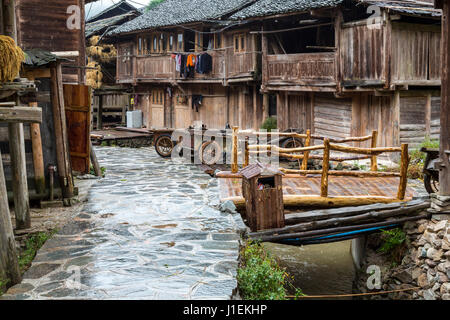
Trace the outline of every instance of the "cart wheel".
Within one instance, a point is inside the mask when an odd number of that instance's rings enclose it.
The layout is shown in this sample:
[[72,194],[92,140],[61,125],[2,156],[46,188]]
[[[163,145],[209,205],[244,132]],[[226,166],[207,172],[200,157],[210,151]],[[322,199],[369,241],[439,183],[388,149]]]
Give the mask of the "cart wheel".
[[155,149],[158,154],[162,157],[167,158],[171,156],[174,147],[174,143],[170,135],[160,135],[162,136],[158,137],[155,143]]
[[426,189],[428,193],[438,193],[439,191],[439,180],[437,179],[433,176],[425,173],[424,176],[424,184]]
[[[297,148],[304,147],[304,145],[302,141],[298,139],[294,138],[296,139],[287,139],[286,141],[282,142],[281,147],[284,148]],[[296,162],[299,160],[297,159],[287,157],[286,159],[289,161]],[[297,154],[301,154],[303,153],[299,153]],[[295,154],[297,153],[292,153]]]
[[221,159],[223,155],[223,151],[219,144],[215,141],[209,141],[211,142],[206,142],[202,144],[199,154],[200,160],[203,164],[209,165],[213,165],[218,163]]

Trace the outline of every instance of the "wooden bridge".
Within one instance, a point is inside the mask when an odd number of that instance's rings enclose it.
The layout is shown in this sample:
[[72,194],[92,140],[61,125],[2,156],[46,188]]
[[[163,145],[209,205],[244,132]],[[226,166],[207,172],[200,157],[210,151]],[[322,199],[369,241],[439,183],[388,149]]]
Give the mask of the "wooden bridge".
[[[291,214],[285,214],[282,226],[262,230],[253,226],[250,238],[283,243],[294,244],[316,243],[338,241],[354,238],[365,234],[395,227],[404,222],[429,217],[422,212],[430,204],[421,200],[412,200],[417,195],[414,189],[407,187],[407,172],[410,159],[408,152],[408,145],[404,144],[400,147],[376,147],[377,134],[376,130],[370,136],[360,137],[352,137],[340,140],[335,140],[311,135],[309,129],[306,134],[288,133],[279,134],[304,140],[304,147],[292,148],[282,148],[271,145],[249,145],[248,136],[259,136],[267,133],[251,132],[239,132],[236,126],[233,130],[232,163],[232,171],[218,172],[220,196],[221,201],[233,201],[239,209],[247,206],[242,189],[242,176],[238,169],[238,145],[239,137],[244,138],[245,142],[243,149],[244,159],[243,167],[248,167],[251,154],[258,155],[269,152],[275,155],[299,159],[299,170],[278,169],[285,173],[282,177],[282,195],[285,208],[298,208],[304,210]],[[330,161],[341,161],[370,159],[370,171],[354,171],[330,170]],[[377,157],[384,153],[400,153],[400,172],[384,172],[378,171]],[[322,170],[308,170],[308,159],[322,160]],[[343,143],[358,143],[370,140],[371,148],[365,148],[343,145]],[[311,145],[311,140],[323,140],[323,145]],[[258,214],[247,212],[245,218],[250,221],[249,216]],[[340,153],[348,153],[343,156],[336,156]],[[318,208],[325,208],[321,210],[310,211]]]

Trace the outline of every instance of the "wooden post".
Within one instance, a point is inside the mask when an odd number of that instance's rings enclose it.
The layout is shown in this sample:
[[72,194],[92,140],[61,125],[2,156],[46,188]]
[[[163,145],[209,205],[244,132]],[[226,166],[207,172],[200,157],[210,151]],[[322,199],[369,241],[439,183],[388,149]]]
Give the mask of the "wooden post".
[[324,138],[324,145],[325,147],[323,157],[322,171],[321,188],[321,197],[328,197],[328,173],[329,169],[330,149],[330,143],[328,138]]
[[[30,123],[30,132],[32,144],[33,159],[35,187],[37,193],[41,194],[45,193],[46,188],[45,181],[45,173],[43,155],[41,134],[40,127],[40,123]],[[37,102],[33,102],[29,103],[29,107],[37,107]]]
[[244,161],[244,165],[242,166],[247,167],[249,164],[249,137],[246,137],[245,140],[245,146],[244,151],[245,149]]
[[103,95],[99,95],[98,97],[98,101],[97,116],[97,130],[102,130],[103,128],[103,124],[102,120],[103,114]]
[[16,229],[26,229],[31,227],[31,223],[29,201],[26,167],[25,151],[25,147],[23,127],[23,123],[8,123],[9,140],[10,154],[11,158],[12,180],[16,222]]
[[[372,156],[371,157],[371,171],[375,171],[374,172],[378,171],[377,161],[377,157],[378,156],[374,155]],[[378,132],[375,130],[373,130],[372,135],[371,144],[371,148],[376,148],[377,146],[377,142]]]
[[401,153],[400,174],[400,181],[398,190],[398,194],[397,198],[400,200],[404,200],[405,198],[406,189],[407,185],[407,172],[410,158],[408,152],[408,144],[402,144],[401,147]]
[[[309,155],[309,151],[305,151],[307,152],[304,152],[304,156],[301,167],[301,170],[307,170],[308,161]],[[305,141],[305,147],[309,147],[311,143],[311,131],[309,128],[306,133],[307,135],[307,137]]]
[[[15,239],[12,226],[8,202],[7,191],[3,168],[3,164],[1,158],[1,151],[0,154],[0,281],[10,281],[8,285],[14,285],[20,282],[21,278],[18,263]],[[0,288],[0,290],[5,288]]]
[[99,177],[102,176],[101,168],[100,168],[97,157],[96,156],[95,151],[92,145],[92,143],[93,142],[89,141],[90,145],[90,157],[92,165],[94,169],[95,175]]
[[263,96],[263,122],[265,122],[269,116],[269,95],[266,93],[264,93]]
[[231,161],[232,161],[231,167],[232,173],[237,173],[238,171],[238,135],[239,127],[235,126],[232,129],[232,157]]
[[442,6],[443,13],[442,18],[442,26],[441,59],[442,63],[441,70],[442,70],[441,77],[441,93],[440,128],[440,159],[439,168],[440,172],[439,183],[439,193],[443,196],[450,196],[450,170],[449,155],[448,153],[450,149],[450,110],[449,106],[450,102],[450,20],[450,2],[448,0],[444,1],[435,1]]
[[57,168],[60,185],[63,191],[63,198],[69,198],[73,197],[73,184],[70,160],[69,159],[69,150],[68,145],[65,113],[63,93],[61,65],[59,61],[55,66],[51,68],[51,74],[52,88],[51,92],[52,96],[52,107],[55,130],[57,164]]

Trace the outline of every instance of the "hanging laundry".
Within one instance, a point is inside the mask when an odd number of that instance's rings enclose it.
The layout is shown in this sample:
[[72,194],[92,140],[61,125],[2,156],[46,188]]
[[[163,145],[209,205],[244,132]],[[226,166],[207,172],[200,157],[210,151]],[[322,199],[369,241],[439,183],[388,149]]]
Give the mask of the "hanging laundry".
[[195,107],[196,112],[199,112],[199,107],[202,105],[203,97],[202,95],[192,95],[192,109],[194,109]]
[[202,74],[206,74],[211,72],[212,70],[212,57],[208,53],[204,53],[199,57],[198,70],[195,70],[199,73]]
[[181,63],[182,57],[181,57],[182,55],[181,54],[177,54],[175,58],[176,64],[176,71],[179,72],[181,71]]
[[189,54],[187,57],[185,72],[185,78],[194,78],[195,72],[196,55],[194,54]]

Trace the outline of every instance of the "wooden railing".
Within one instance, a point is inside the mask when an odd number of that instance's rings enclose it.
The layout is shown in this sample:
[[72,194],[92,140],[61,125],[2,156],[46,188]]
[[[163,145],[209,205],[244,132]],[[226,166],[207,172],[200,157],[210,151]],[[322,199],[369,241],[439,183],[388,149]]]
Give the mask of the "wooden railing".
[[267,79],[263,79],[270,85],[294,84],[305,85],[335,85],[335,53],[307,53],[303,54],[267,55]]
[[[299,170],[280,168],[281,171],[287,174],[300,175],[321,175],[321,198],[328,198],[328,184],[329,176],[372,177],[400,177],[397,195],[397,198],[389,200],[396,201],[403,201],[405,198],[407,182],[407,172],[410,159],[408,152],[408,144],[402,144],[401,147],[377,147],[376,142],[378,134],[377,131],[373,131],[372,135],[361,137],[351,137],[339,140],[318,136],[312,135],[308,129],[306,134],[290,133],[276,133],[272,135],[286,136],[305,140],[304,147],[292,148],[283,148],[273,145],[249,145],[247,138],[253,136],[269,135],[268,133],[254,132],[243,132],[239,133],[238,127],[233,127],[232,140],[233,138],[232,151],[232,167],[231,176],[238,177],[238,135],[245,136],[246,140],[244,151],[244,156],[245,160],[244,167],[248,165],[250,154],[260,154],[269,152],[274,155],[285,156],[303,160]],[[361,159],[371,159],[371,167],[370,171],[352,171],[330,170],[330,161],[337,161],[358,160]],[[398,152],[401,154],[400,172],[378,172],[377,158],[380,154]],[[307,170],[308,159],[317,159],[322,160],[322,170]],[[371,148],[364,148],[348,146],[339,144],[339,143],[368,141],[371,140]],[[341,157],[335,157],[331,155],[332,151],[354,154],[359,156]],[[323,140],[323,144],[311,146],[310,144],[312,139]],[[310,155],[310,152],[323,150],[323,155]],[[301,155],[294,153],[302,153]]]

